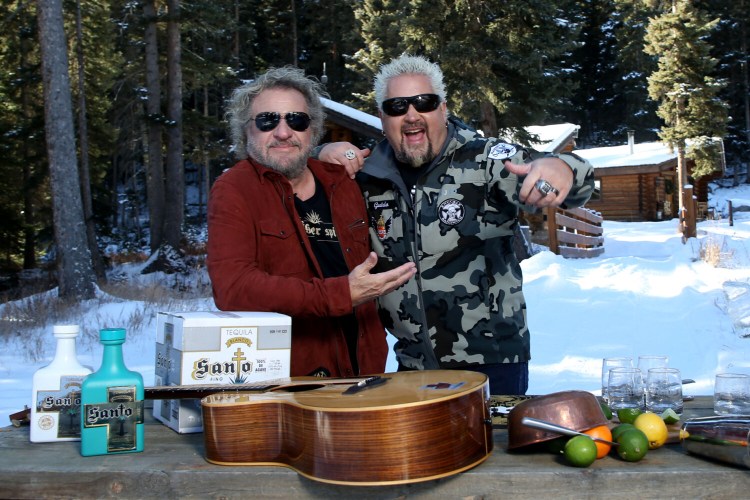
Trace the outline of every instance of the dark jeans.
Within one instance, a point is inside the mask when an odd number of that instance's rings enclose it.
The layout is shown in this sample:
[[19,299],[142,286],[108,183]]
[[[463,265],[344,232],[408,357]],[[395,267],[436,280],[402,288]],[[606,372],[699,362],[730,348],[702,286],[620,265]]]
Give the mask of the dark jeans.
[[[528,388],[528,362],[520,363],[508,363],[477,365],[469,365],[462,369],[479,372],[488,376],[491,395],[525,395]],[[404,367],[399,364],[398,371],[411,371],[412,369]]]

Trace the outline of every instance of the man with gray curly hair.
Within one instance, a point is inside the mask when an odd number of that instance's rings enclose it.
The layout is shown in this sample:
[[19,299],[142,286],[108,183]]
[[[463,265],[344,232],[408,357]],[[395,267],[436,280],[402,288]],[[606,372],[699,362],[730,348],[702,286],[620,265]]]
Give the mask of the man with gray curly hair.
[[216,305],[221,310],[272,311],[292,316],[291,376],[347,376],[383,373],[388,349],[384,329],[378,317],[374,299],[399,287],[415,274],[415,265],[409,263],[379,274],[370,273],[378,258],[371,250],[368,235],[368,221],[361,191],[340,167],[307,158],[324,133],[324,112],[319,98],[326,94],[320,82],[307,77],[299,68],[283,67],[270,70],[235,90],[228,104],[227,116],[239,162],[222,174],[214,183],[209,197],[207,264]]

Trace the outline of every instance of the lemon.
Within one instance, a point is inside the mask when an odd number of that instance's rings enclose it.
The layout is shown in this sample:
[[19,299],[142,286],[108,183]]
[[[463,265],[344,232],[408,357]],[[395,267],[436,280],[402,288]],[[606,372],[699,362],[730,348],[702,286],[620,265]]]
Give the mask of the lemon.
[[611,432],[612,432],[612,439],[617,442],[618,437],[626,430],[635,428],[633,424],[627,423],[623,423],[625,424],[620,424],[613,428]]
[[660,415],[650,412],[645,412],[638,416],[633,423],[634,426],[645,434],[648,440],[648,445],[649,449],[655,449],[664,445],[668,436],[668,430],[666,424]]
[[593,439],[588,436],[579,435],[569,439],[565,445],[563,454],[568,463],[576,467],[587,467],[595,461],[597,456],[597,448]]
[[617,454],[625,461],[634,462],[641,460],[646,454],[648,450],[648,440],[645,434],[640,430],[636,428],[630,428],[621,433],[618,438]]
[[668,425],[677,423],[680,419],[680,416],[670,408],[667,408],[661,415],[662,420]]
[[621,423],[633,423],[638,416],[644,412],[638,408],[623,408],[618,410],[617,409],[617,414],[618,418]]

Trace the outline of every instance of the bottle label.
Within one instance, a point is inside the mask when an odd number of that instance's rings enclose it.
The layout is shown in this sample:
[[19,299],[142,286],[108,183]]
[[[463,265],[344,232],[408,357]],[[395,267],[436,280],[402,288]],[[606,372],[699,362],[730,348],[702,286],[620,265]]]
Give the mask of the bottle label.
[[107,430],[107,452],[118,452],[134,450],[137,445],[137,424],[144,423],[144,400],[136,400],[136,386],[125,386],[123,387],[108,387],[108,393],[107,402],[88,404],[84,406],[85,417],[84,422],[84,428],[90,428],[106,426]]
[[[36,394],[36,411],[38,415],[36,424],[44,431],[49,431],[54,425],[55,420],[57,420],[57,438],[81,438],[80,416],[82,376],[74,376],[62,375],[60,379],[60,389],[54,390],[38,390]],[[57,414],[57,419],[53,418],[51,414]]]

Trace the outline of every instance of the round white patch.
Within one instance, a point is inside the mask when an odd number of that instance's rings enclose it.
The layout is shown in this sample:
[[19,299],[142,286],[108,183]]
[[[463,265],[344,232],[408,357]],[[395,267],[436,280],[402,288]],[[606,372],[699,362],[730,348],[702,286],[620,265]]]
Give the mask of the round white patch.
[[515,155],[517,151],[516,147],[510,144],[504,143],[497,143],[492,147],[488,156],[489,159],[497,160],[500,159],[504,160],[510,158]]
[[444,201],[439,206],[438,215],[441,222],[448,225],[455,225],[461,222],[465,215],[465,206],[458,200],[450,198]]

